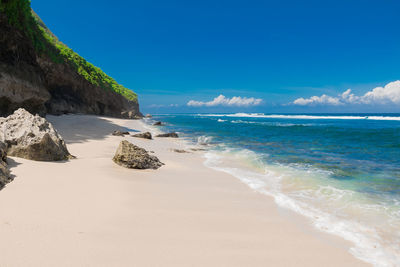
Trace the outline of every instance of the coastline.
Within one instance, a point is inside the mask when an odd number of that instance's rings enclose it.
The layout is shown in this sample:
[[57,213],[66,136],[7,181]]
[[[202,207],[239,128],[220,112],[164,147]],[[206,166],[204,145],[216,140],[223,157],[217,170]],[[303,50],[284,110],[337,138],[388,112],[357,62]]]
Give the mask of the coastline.
[[[70,151],[78,159],[63,163],[36,162],[15,158],[10,158],[10,168],[16,179],[0,192],[0,248],[2,256],[1,266],[126,266],[238,266],[363,266],[367,264],[355,258],[347,251],[349,243],[316,230],[304,223],[305,219],[277,207],[272,198],[255,192],[230,175],[205,167],[202,152],[176,153],[170,149],[185,149],[185,145],[180,139],[158,138],[147,140],[138,138],[111,136],[111,132],[125,127],[136,130],[147,130],[141,121],[126,120],[84,115],[69,115],[60,117],[48,116],[49,120],[64,138]],[[111,159],[120,141],[125,139],[154,153],[166,165],[157,170],[132,170],[123,168],[113,163]]]

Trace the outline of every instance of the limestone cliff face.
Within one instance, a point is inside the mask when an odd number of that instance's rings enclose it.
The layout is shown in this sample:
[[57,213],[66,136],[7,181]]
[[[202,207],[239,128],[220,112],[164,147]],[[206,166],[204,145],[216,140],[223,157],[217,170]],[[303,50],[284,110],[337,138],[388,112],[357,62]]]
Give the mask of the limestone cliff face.
[[142,116],[139,110],[139,106],[137,101],[130,101],[121,95],[113,91],[107,90],[92,84],[86,80],[67,64],[56,64],[47,58],[38,58],[37,62],[43,71],[47,90],[50,95],[50,99],[45,104],[47,112],[52,114],[75,113],[79,113],[105,115],[116,117],[137,118]]
[[37,113],[43,115],[47,113],[53,114],[78,113],[93,114],[129,118],[137,118],[141,116],[137,99],[130,99],[115,91],[97,85],[84,78],[68,60],[56,61],[44,53],[39,53],[35,47],[32,38],[22,30],[11,24],[6,12],[0,11],[0,116],[5,116],[22,107],[34,114]]

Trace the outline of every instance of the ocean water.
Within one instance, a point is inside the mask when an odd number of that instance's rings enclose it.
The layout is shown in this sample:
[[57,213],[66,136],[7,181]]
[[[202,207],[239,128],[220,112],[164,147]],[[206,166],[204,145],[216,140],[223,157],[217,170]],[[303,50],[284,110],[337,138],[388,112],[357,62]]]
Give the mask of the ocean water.
[[160,120],[167,123],[161,129],[165,131],[176,131],[192,145],[206,148],[205,163],[210,168],[229,173],[256,191],[273,197],[278,205],[294,211],[307,217],[314,226],[320,230],[340,236],[352,242],[351,253],[355,256],[376,266],[400,266],[400,114],[318,114],[306,115],[254,114],[238,113],[236,114],[170,114],[154,116],[153,120]]

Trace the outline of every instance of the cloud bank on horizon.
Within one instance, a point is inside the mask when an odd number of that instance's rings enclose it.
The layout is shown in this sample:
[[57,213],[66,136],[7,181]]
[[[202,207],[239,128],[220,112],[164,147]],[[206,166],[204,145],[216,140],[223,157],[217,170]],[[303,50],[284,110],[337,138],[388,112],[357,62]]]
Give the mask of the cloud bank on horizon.
[[383,87],[377,87],[361,96],[354,95],[351,91],[351,89],[347,89],[346,91],[341,94],[337,96],[329,96],[325,94],[318,96],[313,96],[309,98],[305,98],[301,97],[292,102],[292,104],[297,105],[303,106],[326,105],[331,105],[336,106],[348,104],[389,104],[387,103],[396,104],[400,104],[400,80],[396,80],[398,81],[391,82],[387,84]]
[[291,102],[286,104],[272,103],[269,105],[264,105],[265,101],[260,98],[239,96],[227,97],[221,94],[209,101],[205,101],[191,100],[182,105],[180,104],[152,104],[147,107],[152,109],[167,108],[185,110],[185,106],[189,108],[227,107],[236,110],[242,108],[258,108],[258,110],[273,107],[281,110],[282,111],[291,111],[290,106],[297,106],[313,108],[326,108],[330,107],[330,111],[340,109],[342,112],[344,107],[348,110],[366,110],[361,108],[364,107],[370,111],[371,106],[368,105],[373,105],[377,108],[386,108],[386,111],[391,111],[391,109],[400,107],[400,80],[396,80],[388,83],[382,87],[377,87],[363,94],[359,94],[357,95],[350,89],[336,95],[323,94],[319,96],[312,96],[307,98],[303,97],[298,98]]
[[216,97],[211,101],[206,102],[200,101],[190,100],[187,104],[187,106],[196,107],[201,107],[205,106],[207,107],[222,106],[243,107],[247,107],[260,105],[263,101],[263,100],[259,98],[249,97],[251,98],[237,96],[230,98],[228,98],[221,94],[217,97]]

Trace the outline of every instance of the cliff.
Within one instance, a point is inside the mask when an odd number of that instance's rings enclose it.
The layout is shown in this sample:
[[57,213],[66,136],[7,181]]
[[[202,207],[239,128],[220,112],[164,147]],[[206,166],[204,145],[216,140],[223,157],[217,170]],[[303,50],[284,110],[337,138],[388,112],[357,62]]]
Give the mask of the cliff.
[[137,118],[142,116],[139,110],[137,95],[132,91],[119,84],[113,79],[87,61],[58,40],[50,31],[36,14],[30,9],[30,0],[0,0],[0,116],[8,115],[18,108],[24,108],[32,113],[45,114],[83,113],[128,118]]

